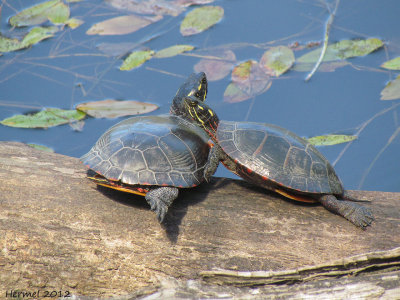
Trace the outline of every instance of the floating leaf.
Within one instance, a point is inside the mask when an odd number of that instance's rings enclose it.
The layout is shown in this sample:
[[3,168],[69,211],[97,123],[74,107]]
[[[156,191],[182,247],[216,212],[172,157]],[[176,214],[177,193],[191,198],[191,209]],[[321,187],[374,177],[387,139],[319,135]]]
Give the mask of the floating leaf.
[[9,52],[21,49],[22,47],[19,40],[17,39],[13,39],[7,38],[3,36],[0,36],[0,52]]
[[84,118],[86,114],[83,112],[75,110],[65,110],[54,108],[49,108],[34,114],[26,115],[16,115],[12,117],[3,120],[0,123],[4,125],[12,127],[27,128],[45,128],[55,126],[72,122],[80,120]]
[[84,23],[84,21],[79,19],[73,18],[68,19],[65,23],[67,25],[72,29],[74,29],[78,27]]
[[390,100],[399,99],[400,97],[400,75],[394,80],[389,82],[386,86],[381,92],[381,100]]
[[119,56],[124,55],[130,52],[131,52],[131,50],[137,46],[137,43],[134,43],[124,42],[122,43],[102,43],[97,46],[98,49],[104,53],[108,55],[115,56]]
[[31,31],[20,41],[16,39],[12,39],[0,36],[0,52],[7,52],[14,51],[26,48],[43,40],[50,37],[54,36],[54,33],[58,31],[58,27],[36,27],[31,29]]
[[181,53],[193,50],[196,47],[189,45],[175,45],[161,50],[157,52],[154,56],[154,57],[159,58],[166,58],[170,57],[175,56]]
[[192,10],[192,11],[188,13],[182,22],[180,27],[180,31],[183,36],[187,36],[197,34],[209,28],[215,24],[220,21],[224,14],[224,9],[219,6],[205,6],[203,7],[196,8]]
[[[343,60],[351,57],[362,56],[366,55],[374,51],[383,46],[383,42],[376,38],[372,38],[365,40],[344,40],[334,44],[328,45],[323,61],[326,62],[328,61]],[[298,62],[308,63],[312,63],[317,61],[319,57],[321,52],[321,47],[308,53],[298,58]]]
[[330,135],[325,135],[312,137],[307,139],[309,143],[315,146],[326,146],[339,144],[349,142],[353,140],[357,139],[357,136],[349,135],[344,135],[328,134]]
[[250,79],[251,72],[254,70],[258,70],[258,64],[256,61],[252,60],[248,60],[248,61],[241,63],[234,68],[232,72],[232,80],[234,81],[241,82],[246,81]]
[[214,81],[219,80],[225,77],[229,74],[233,67],[236,60],[235,54],[230,50],[214,50],[214,51],[207,53],[207,57],[211,58],[204,58],[199,61],[194,67],[195,72],[206,72],[208,81]]
[[176,16],[180,14],[184,10],[182,6],[175,2],[174,1],[158,0],[135,1],[129,0],[106,0],[107,3],[116,8],[126,12],[127,11],[132,12],[136,14],[159,15],[169,15]]
[[54,0],[50,1],[47,1],[23,10],[16,15],[10,18],[9,22],[11,26],[16,26],[16,27],[36,25],[40,24],[48,20],[48,14],[55,5],[61,4],[61,0]]
[[142,16],[129,15],[123,16],[113,18],[94,24],[86,33],[89,35],[93,35],[97,34],[102,35],[121,35],[128,34],[134,32],[138,30],[162,19],[162,16],[158,16],[148,17]]
[[55,152],[54,149],[47,147],[47,146],[35,144],[30,143],[28,144],[27,145],[38,150],[53,153]]
[[54,33],[58,31],[58,28],[54,26],[50,27],[38,27],[32,28],[30,32],[25,36],[21,42],[22,48],[24,48],[30,46],[50,37],[54,37]]
[[135,68],[141,65],[146,61],[150,59],[154,54],[154,51],[150,50],[146,50],[144,51],[137,51],[133,52],[124,60],[122,66],[121,64],[120,70],[130,70]]
[[269,89],[272,83],[269,76],[263,71],[257,62],[253,60],[250,60],[240,64],[233,69],[232,74],[232,83],[228,85],[228,86],[224,93],[224,102],[238,102],[246,100],[265,92]]
[[380,66],[383,68],[384,68],[392,70],[400,70],[400,57],[398,57],[391,60],[387,61]]
[[130,100],[121,101],[119,100],[103,100],[101,101],[97,101],[79,104],[76,109],[86,112],[89,115],[96,118],[113,118],[125,116],[130,115],[135,115],[147,113],[157,110],[158,106],[154,104],[136,101]]
[[[333,72],[337,69],[345,66],[351,64],[347,61],[343,60],[339,61],[334,61],[322,63],[321,64],[318,69],[317,72]],[[296,63],[292,69],[294,71],[302,72],[306,72],[310,71],[314,68],[315,64],[316,63]]]
[[75,122],[69,123],[69,126],[75,131],[81,132],[82,131],[85,124],[85,121],[83,120],[79,120],[81,121],[77,121]]
[[54,24],[65,24],[69,18],[70,14],[70,12],[69,7],[65,4],[61,2],[53,6],[48,10],[47,15],[48,19]]
[[241,90],[238,84],[234,82],[231,82],[227,87],[224,93],[224,100],[225,102],[234,103],[243,101],[248,99],[251,98],[251,97]]
[[277,77],[284,73],[289,69],[290,69],[293,64],[295,60],[294,54],[292,50],[285,46],[280,46],[276,47],[273,47],[264,53],[260,61],[260,65],[264,68],[269,75]]
[[207,4],[214,2],[214,0],[175,0],[175,3],[178,4],[183,7],[187,7],[192,5],[196,5]]

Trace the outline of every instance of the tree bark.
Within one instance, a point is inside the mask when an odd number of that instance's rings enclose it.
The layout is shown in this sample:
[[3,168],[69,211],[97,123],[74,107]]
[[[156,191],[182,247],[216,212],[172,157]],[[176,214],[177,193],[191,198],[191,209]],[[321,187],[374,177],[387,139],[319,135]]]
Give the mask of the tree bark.
[[[372,208],[376,219],[370,227],[364,231],[318,205],[303,204],[284,199],[278,195],[237,180],[214,178],[210,184],[203,184],[196,188],[181,190],[179,197],[171,207],[164,225],[160,225],[143,197],[124,193],[97,186],[86,178],[86,168],[75,158],[39,151],[20,143],[0,142],[0,296],[4,297],[12,292],[38,292],[53,291],[77,295],[101,297],[121,295],[136,297],[153,292],[163,296],[172,286],[184,296],[186,292],[195,294],[195,285],[206,295],[222,291],[238,296],[244,293],[258,297],[268,291],[272,293],[331,293],[335,287],[343,289],[343,280],[337,280],[338,276],[360,274],[346,279],[349,284],[355,284],[352,280],[364,277],[366,290],[378,285],[382,295],[399,292],[399,275],[400,256],[398,248],[400,244],[400,193],[352,191],[351,195],[372,202],[363,204]],[[214,283],[247,286],[273,284],[273,288],[216,287]],[[265,273],[241,273],[261,270]],[[293,287],[292,282],[304,282]],[[323,280],[331,283],[322,285]]]

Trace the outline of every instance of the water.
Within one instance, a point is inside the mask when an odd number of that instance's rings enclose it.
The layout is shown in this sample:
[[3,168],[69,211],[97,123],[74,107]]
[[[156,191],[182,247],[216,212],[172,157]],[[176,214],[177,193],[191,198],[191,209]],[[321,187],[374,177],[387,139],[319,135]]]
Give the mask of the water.
[[[161,107],[151,114],[167,113],[173,96],[185,77],[191,73],[199,58],[181,55],[176,57],[150,60],[136,70],[124,72],[118,70],[122,60],[105,55],[95,47],[102,43],[139,42],[150,40],[141,46],[157,50],[176,44],[191,44],[197,47],[194,52],[217,46],[229,44],[239,62],[251,59],[259,60],[266,48],[259,48],[260,44],[271,42],[275,45],[306,44],[310,41],[318,41],[322,38],[328,13],[320,1],[272,1],[254,0],[248,1],[226,0],[213,3],[225,8],[225,16],[221,22],[209,30],[194,36],[182,37],[179,32],[179,26],[184,14],[175,17],[165,16],[163,20],[129,35],[117,36],[89,36],[85,34],[92,24],[123,14],[109,7],[101,1],[91,1],[71,4],[71,15],[86,21],[82,26],[74,30],[64,29],[53,38],[42,42],[27,50],[4,54],[0,59],[0,119],[49,107],[69,109],[82,102],[107,99],[131,99],[155,103]],[[330,72],[317,72],[308,83],[304,82],[305,73],[290,71],[274,81],[267,92],[244,102],[233,104],[223,102],[223,93],[230,80],[230,75],[219,81],[209,83],[208,104],[214,108],[222,119],[273,123],[291,130],[304,137],[332,133],[355,134],[365,122],[371,120],[360,133],[359,139],[352,143],[343,154],[346,144],[318,148],[332,162],[337,161],[335,168],[347,189],[358,189],[400,192],[400,136],[395,134],[399,126],[399,100],[381,102],[380,93],[387,81],[396,77],[397,72],[386,72],[378,66],[387,60],[399,56],[400,46],[398,35],[400,6],[396,0],[380,2],[368,0],[341,1],[330,34],[330,42],[346,39],[377,37],[387,42],[385,48],[367,56],[347,60],[353,64]],[[78,157],[85,153],[106,129],[122,119],[101,119],[87,118],[82,132],[75,132],[67,125],[44,129],[20,129],[0,126],[0,139],[40,144],[51,147],[58,153]],[[1,29],[3,33],[9,30],[7,19],[23,7],[23,2],[10,2],[2,7]],[[224,167],[219,167],[216,176],[233,177]],[[295,53],[296,57],[301,56],[304,51]]]

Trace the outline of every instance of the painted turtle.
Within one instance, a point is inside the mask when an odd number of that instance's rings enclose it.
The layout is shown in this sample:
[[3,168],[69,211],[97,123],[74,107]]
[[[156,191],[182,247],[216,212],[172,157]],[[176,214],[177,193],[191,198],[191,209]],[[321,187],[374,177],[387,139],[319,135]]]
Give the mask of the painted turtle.
[[[313,146],[290,131],[274,125],[259,123],[220,121],[214,111],[201,101],[192,97],[183,97],[181,110],[206,131],[215,143],[210,152],[209,162],[205,170],[206,181],[214,174],[220,161],[230,170],[247,181],[278,193],[295,200],[306,202],[319,202],[328,210],[342,216],[357,226],[363,228],[367,227],[374,219],[371,210],[353,202],[360,201],[349,196],[343,188],[340,180],[328,160]],[[336,198],[349,200],[339,200]]]
[[[81,157],[82,163],[89,167],[96,175],[88,177],[99,185],[144,196],[146,200],[157,215],[159,222],[163,221],[169,207],[178,195],[178,188],[188,188],[196,186],[204,180],[203,176],[209,153],[208,135],[195,124],[175,115],[162,115],[160,116],[152,116],[134,117],[124,120],[108,129],[99,139],[89,152]],[[202,74],[193,74],[182,84],[175,97],[177,99],[189,95],[204,101],[207,91],[207,81],[203,82],[204,73]]]

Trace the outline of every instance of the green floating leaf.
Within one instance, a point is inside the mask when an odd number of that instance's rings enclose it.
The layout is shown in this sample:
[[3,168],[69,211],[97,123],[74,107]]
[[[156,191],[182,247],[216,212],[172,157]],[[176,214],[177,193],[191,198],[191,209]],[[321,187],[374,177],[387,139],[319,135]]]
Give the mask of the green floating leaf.
[[91,35],[96,35],[94,34],[103,35],[122,35],[131,33],[149,25],[162,19],[163,17],[159,15],[157,16],[150,17],[130,15],[112,18],[95,24],[88,30],[87,30],[86,34]]
[[386,86],[381,92],[381,100],[390,100],[399,99],[400,97],[400,75],[394,80],[389,82]]
[[25,36],[21,42],[21,44],[24,48],[30,46],[39,42],[43,40],[54,36],[54,35],[58,30],[58,28],[54,26],[50,27],[38,27],[32,28],[32,30]]
[[0,52],[7,52],[14,51],[26,48],[39,42],[50,37],[54,36],[54,33],[58,31],[58,27],[36,27],[31,29],[31,31],[20,41],[16,39],[12,39],[0,36]]
[[166,58],[175,56],[181,53],[193,50],[196,47],[189,45],[175,45],[161,50],[155,53],[154,57],[159,58]]
[[205,6],[203,7],[196,8],[187,14],[182,22],[180,27],[180,31],[183,36],[187,36],[197,34],[209,28],[215,24],[220,21],[224,14],[224,9],[219,6]]
[[206,58],[201,59],[194,67],[195,72],[206,72],[208,81],[214,81],[219,80],[227,76],[230,72],[234,66],[234,62],[236,61],[236,57],[234,53],[230,50],[214,50],[207,53]]
[[293,64],[295,60],[294,54],[292,50],[285,46],[280,46],[276,47],[273,47],[264,53],[260,61],[260,65],[264,68],[269,75],[277,77],[289,70]]
[[157,110],[158,106],[154,104],[136,101],[128,100],[123,101],[117,100],[103,100],[101,101],[97,101],[79,104],[77,107],[78,110],[86,112],[89,115],[96,118],[115,118],[130,115],[135,115],[147,113]]
[[[383,46],[383,42],[376,38],[372,38],[364,40],[344,40],[334,44],[328,45],[323,61],[326,62],[328,61],[343,60],[351,57],[362,56],[366,55],[378,49]],[[297,62],[308,63],[312,63],[317,61],[319,57],[321,52],[321,47],[308,53],[298,58]]]
[[36,25],[40,24],[48,20],[48,15],[53,7],[57,5],[62,4],[60,0],[50,0],[52,1],[47,1],[23,10],[14,16],[10,18],[9,22],[11,26],[15,26],[18,27]]
[[67,25],[72,29],[74,29],[78,27],[84,23],[84,21],[79,19],[73,18],[68,19],[65,23]]
[[392,70],[400,70],[400,57],[398,57],[391,60],[387,61],[380,66],[383,68],[384,68]]
[[49,108],[34,114],[28,115],[16,115],[12,117],[3,120],[0,123],[4,125],[12,127],[27,128],[46,128],[59,125],[68,123],[80,120],[84,118],[86,114],[83,112],[75,110],[65,110],[54,108]]
[[43,145],[41,145],[29,143],[30,144],[26,144],[29,146],[38,150],[53,153],[55,152],[54,149],[47,147]]
[[22,48],[19,40],[17,39],[13,39],[7,38],[3,36],[0,36],[0,52],[9,52],[18,50]]
[[349,135],[342,135],[328,134],[330,135],[325,135],[312,137],[307,139],[309,143],[315,146],[326,146],[339,144],[349,142],[353,140],[357,139],[357,136]]
[[69,6],[61,2],[53,6],[48,10],[47,15],[48,19],[54,24],[58,25],[59,24],[65,24],[69,18],[70,15],[70,11]]
[[122,66],[121,64],[120,70],[130,70],[140,66],[141,65],[148,60],[154,55],[154,51],[150,50],[147,50],[143,51],[137,51],[133,52],[124,60]]

